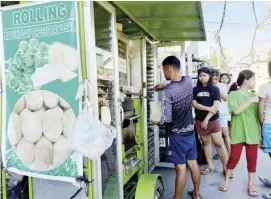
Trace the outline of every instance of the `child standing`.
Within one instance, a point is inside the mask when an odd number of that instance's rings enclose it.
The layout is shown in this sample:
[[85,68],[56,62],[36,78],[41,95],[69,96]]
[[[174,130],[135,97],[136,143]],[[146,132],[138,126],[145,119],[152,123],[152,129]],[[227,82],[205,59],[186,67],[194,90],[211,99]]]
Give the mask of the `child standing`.
[[248,195],[254,197],[258,196],[260,194],[255,190],[254,183],[254,178],[256,170],[257,158],[258,150],[258,146],[260,142],[260,133],[258,113],[258,106],[259,98],[253,93],[248,91],[255,88],[255,75],[252,71],[248,70],[242,70],[239,75],[236,84],[232,85],[230,90],[236,90],[231,92],[228,97],[228,106],[229,110],[232,115],[231,145],[231,151],[229,159],[227,165],[227,170],[226,175],[224,180],[221,184],[219,188],[220,190],[225,192],[228,191],[228,188],[231,174],[233,170],[239,162],[243,147],[247,148],[246,149],[247,166],[249,179],[248,186]]

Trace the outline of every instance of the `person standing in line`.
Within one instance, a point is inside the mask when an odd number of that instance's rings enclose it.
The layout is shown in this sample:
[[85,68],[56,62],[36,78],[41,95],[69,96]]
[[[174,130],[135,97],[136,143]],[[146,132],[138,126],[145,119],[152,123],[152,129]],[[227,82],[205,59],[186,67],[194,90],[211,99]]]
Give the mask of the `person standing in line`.
[[227,170],[226,175],[224,181],[220,185],[219,190],[224,192],[228,191],[231,173],[238,163],[240,159],[243,147],[245,146],[246,152],[248,175],[249,180],[248,183],[248,195],[252,197],[256,197],[260,195],[256,190],[254,186],[254,179],[256,170],[258,150],[258,146],[260,142],[260,133],[258,111],[258,106],[259,98],[253,93],[248,91],[255,88],[255,75],[252,71],[248,70],[244,70],[240,72],[236,83],[231,86],[230,93],[228,97],[228,106],[229,110],[232,115],[231,147],[231,151],[229,159],[227,163]]
[[[263,150],[264,152],[269,154],[269,155],[271,159],[271,81],[269,81],[269,82],[261,86],[259,92],[260,101],[259,102],[259,112],[260,122],[262,126],[262,142]],[[270,180],[266,178],[259,177],[260,181],[267,187],[271,188],[271,180]],[[271,59],[268,63],[268,73],[271,80]],[[271,199],[271,194],[266,194],[262,196],[266,199]]]
[[224,83],[227,87],[228,91],[227,89],[227,94],[230,88],[231,78],[229,74],[227,73],[221,73],[220,76],[219,81],[220,83]]
[[[223,73],[220,75],[220,79],[219,82],[222,83],[226,84],[228,89],[227,93],[229,94],[229,90],[231,85],[231,75],[228,73]],[[230,135],[231,129],[231,116],[228,112],[228,119],[227,117],[228,121],[228,131]]]
[[200,170],[197,161],[197,155],[196,140],[194,134],[194,125],[192,113],[192,100],[193,96],[192,79],[188,76],[181,76],[180,69],[181,66],[178,58],[174,56],[170,56],[165,58],[162,64],[163,66],[163,70],[166,80],[170,80],[170,83],[164,86],[162,85],[156,86],[155,89],[163,89],[161,94],[162,100],[162,116],[161,121],[151,121],[156,125],[165,126],[167,134],[166,151],[166,155],[167,161],[174,164],[176,170],[175,193],[174,199],[181,199],[183,194],[184,189],[186,182],[186,162],[190,169],[194,186],[194,190],[189,192],[190,196],[195,199],[200,199]]
[[[219,118],[221,129],[222,135],[224,142],[224,143],[229,154],[230,154],[230,141],[228,129],[228,112],[227,97],[228,89],[226,85],[226,84],[218,82],[219,80],[220,74],[218,70],[215,69],[211,71],[212,73],[212,81],[213,85],[218,87],[220,92],[220,96],[221,98],[219,108]],[[217,158],[215,156],[214,159],[216,159],[219,157],[216,154]]]
[[198,79],[197,86],[193,90],[193,106],[195,109],[196,130],[199,134],[202,140],[205,154],[208,165],[201,173],[202,175],[206,175],[214,171],[215,171],[212,161],[212,154],[211,143],[213,143],[219,155],[219,157],[222,162],[223,167],[223,171],[225,174],[226,166],[226,155],[222,145],[223,142],[222,139],[221,129],[219,121],[219,114],[218,112],[220,100],[220,95],[219,88],[212,84],[211,71],[208,67],[204,67],[198,70]]

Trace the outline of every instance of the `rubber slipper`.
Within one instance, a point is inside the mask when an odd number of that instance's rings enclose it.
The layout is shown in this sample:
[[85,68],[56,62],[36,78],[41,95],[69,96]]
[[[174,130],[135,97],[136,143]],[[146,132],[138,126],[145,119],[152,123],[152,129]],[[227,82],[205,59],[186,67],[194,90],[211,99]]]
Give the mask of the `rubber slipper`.
[[226,185],[222,185],[222,183],[219,187],[219,190],[223,192],[227,192],[228,190],[228,186]]
[[256,191],[254,187],[250,188],[252,189],[248,188],[248,195],[252,197],[258,197],[260,195],[259,192]]
[[271,184],[269,180],[267,178],[263,178],[259,177],[257,178],[262,182],[265,187],[271,188]]
[[264,194],[261,196],[265,199],[271,199],[271,194]]
[[[188,195],[193,199],[195,199],[194,195],[194,191],[188,191]],[[201,196],[200,194],[200,198],[203,199]]]
[[216,169],[214,168],[212,169],[208,167],[205,168],[205,169],[201,171],[201,175],[207,175],[216,171]]
[[258,197],[260,195],[259,192],[255,191],[252,191],[248,192],[248,195],[251,197]]

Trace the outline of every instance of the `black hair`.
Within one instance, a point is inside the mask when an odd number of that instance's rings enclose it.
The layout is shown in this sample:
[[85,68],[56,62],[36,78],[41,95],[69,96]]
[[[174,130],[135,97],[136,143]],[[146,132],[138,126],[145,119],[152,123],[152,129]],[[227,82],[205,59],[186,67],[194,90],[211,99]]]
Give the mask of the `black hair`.
[[210,76],[209,80],[207,84],[207,88],[209,91],[212,97],[214,94],[214,89],[215,91],[214,85],[213,85],[211,76],[212,74],[211,70],[207,67],[203,67],[199,69],[198,72],[198,78],[197,85],[198,87],[202,87],[202,83],[200,82],[199,77],[200,73],[205,73],[209,75]]
[[239,73],[239,74],[236,82],[232,84],[229,90],[229,94],[231,91],[235,91],[238,90],[241,85],[242,85],[245,80],[248,80],[254,76],[255,76],[255,73],[250,70],[244,70]]
[[229,80],[230,81],[226,84],[230,84],[231,80],[231,78],[230,74],[226,73],[221,73],[219,81],[221,84],[221,79],[223,76],[227,76],[227,77]]
[[165,58],[162,63],[163,66],[170,65],[175,68],[179,70],[180,70],[181,66],[180,60],[175,56],[169,56]]
[[211,73],[212,77],[215,76],[220,77],[220,71],[216,69],[211,69]]
[[202,87],[202,83],[199,81],[199,77],[200,73],[205,73],[209,75],[210,76],[210,80],[209,78],[208,84],[211,83],[212,85],[212,81],[211,76],[212,75],[211,70],[207,67],[203,67],[199,69],[198,72],[198,77],[197,86]]

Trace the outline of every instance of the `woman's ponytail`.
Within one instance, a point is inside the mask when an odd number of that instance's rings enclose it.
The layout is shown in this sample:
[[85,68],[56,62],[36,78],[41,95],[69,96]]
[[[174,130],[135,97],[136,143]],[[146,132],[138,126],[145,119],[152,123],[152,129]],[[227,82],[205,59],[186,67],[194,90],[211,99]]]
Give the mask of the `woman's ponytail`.
[[237,91],[238,90],[240,86],[242,86],[244,81],[247,80],[248,80],[254,76],[255,76],[254,72],[253,72],[250,70],[244,70],[239,73],[239,74],[236,82],[232,84],[229,90],[229,93],[233,91]]
[[237,91],[239,88],[238,84],[236,83],[238,82],[234,82],[230,87],[228,94],[229,93],[233,91]]

